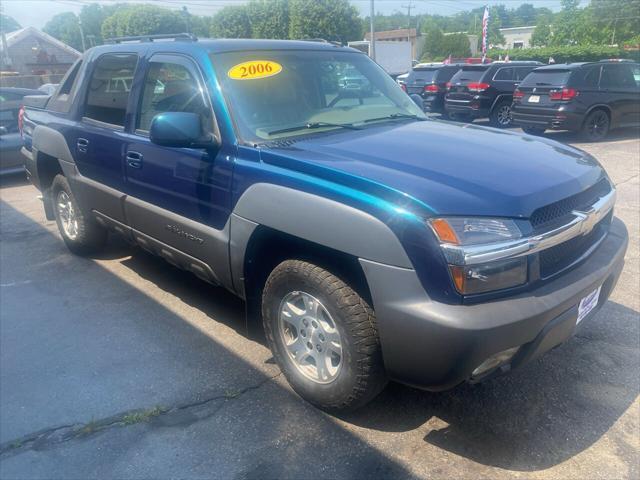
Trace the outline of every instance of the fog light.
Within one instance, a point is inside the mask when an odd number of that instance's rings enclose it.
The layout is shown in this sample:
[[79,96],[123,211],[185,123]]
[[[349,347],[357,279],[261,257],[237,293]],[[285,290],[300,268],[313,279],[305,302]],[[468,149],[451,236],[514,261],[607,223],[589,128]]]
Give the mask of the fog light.
[[472,377],[477,377],[489,371],[494,369],[510,360],[515,354],[519,349],[521,347],[514,347],[498,353],[490,357],[477,367],[472,373]]
[[515,287],[524,284],[527,279],[527,261],[525,257],[492,262],[478,265],[466,266],[455,266],[453,265],[449,266],[456,289],[463,295],[477,294],[492,291]]

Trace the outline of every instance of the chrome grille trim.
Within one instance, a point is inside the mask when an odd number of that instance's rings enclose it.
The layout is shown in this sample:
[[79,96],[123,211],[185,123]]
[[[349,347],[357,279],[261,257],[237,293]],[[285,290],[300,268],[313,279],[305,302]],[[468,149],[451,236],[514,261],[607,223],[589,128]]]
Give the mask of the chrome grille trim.
[[463,246],[447,244],[441,244],[448,263],[454,265],[472,265],[518,257],[535,253],[560,244],[577,236],[586,234],[613,209],[616,199],[616,191],[613,187],[608,194],[600,198],[587,209],[571,211],[573,218],[568,222],[550,230],[527,237],[508,241],[489,244]]

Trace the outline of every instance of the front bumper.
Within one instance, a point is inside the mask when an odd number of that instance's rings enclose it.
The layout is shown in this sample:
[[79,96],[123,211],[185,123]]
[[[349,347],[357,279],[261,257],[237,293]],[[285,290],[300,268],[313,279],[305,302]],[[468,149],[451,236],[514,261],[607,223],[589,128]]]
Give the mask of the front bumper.
[[520,347],[517,354],[505,365],[498,367],[503,370],[520,366],[570,338],[575,331],[578,304],[582,298],[601,286],[598,308],[605,302],[615,285],[622,269],[628,241],[627,229],[620,220],[614,219],[606,238],[584,262],[554,280],[546,282],[534,290],[511,297],[474,305],[452,305],[435,302],[428,297],[413,270],[384,265],[366,260],[360,260],[370,288],[377,319],[385,366],[390,378],[403,383],[429,390],[446,390],[470,379],[474,370],[491,356],[514,347]]

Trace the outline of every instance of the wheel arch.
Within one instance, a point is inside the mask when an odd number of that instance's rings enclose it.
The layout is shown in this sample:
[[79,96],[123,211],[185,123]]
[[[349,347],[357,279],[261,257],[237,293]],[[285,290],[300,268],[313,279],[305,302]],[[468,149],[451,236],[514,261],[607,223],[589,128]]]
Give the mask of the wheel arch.
[[254,314],[247,315],[247,319],[249,331],[255,331],[260,328],[259,321],[260,317],[259,313],[263,288],[268,277],[275,267],[284,261],[291,259],[307,261],[321,267],[339,277],[371,305],[373,305],[371,294],[363,269],[356,256],[259,224],[252,233],[247,243],[242,266],[242,285],[238,285],[234,282],[237,291],[240,286],[241,292],[247,303],[247,311]]

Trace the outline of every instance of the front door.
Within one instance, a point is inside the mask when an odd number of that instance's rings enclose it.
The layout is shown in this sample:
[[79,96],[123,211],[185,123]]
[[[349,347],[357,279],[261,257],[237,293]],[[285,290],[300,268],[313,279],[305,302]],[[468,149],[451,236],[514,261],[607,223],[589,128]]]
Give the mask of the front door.
[[[227,223],[230,213],[230,191],[234,154],[233,146],[223,142],[219,149],[168,148],[153,144],[148,137],[152,119],[158,114],[166,112],[190,112],[200,115],[206,134],[215,135],[215,120],[208,92],[198,67],[191,59],[181,55],[156,54],[149,60],[135,115],[135,125],[124,155],[127,199],[125,205],[127,218],[139,242],[155,250],[171,262],[174,255],[184,254],[207,263],[216,278],[226,277],[228,270],[227,249]],[[211,272],[201,275],[208,277]],[[174,248],[165,249],[163,245]]]

